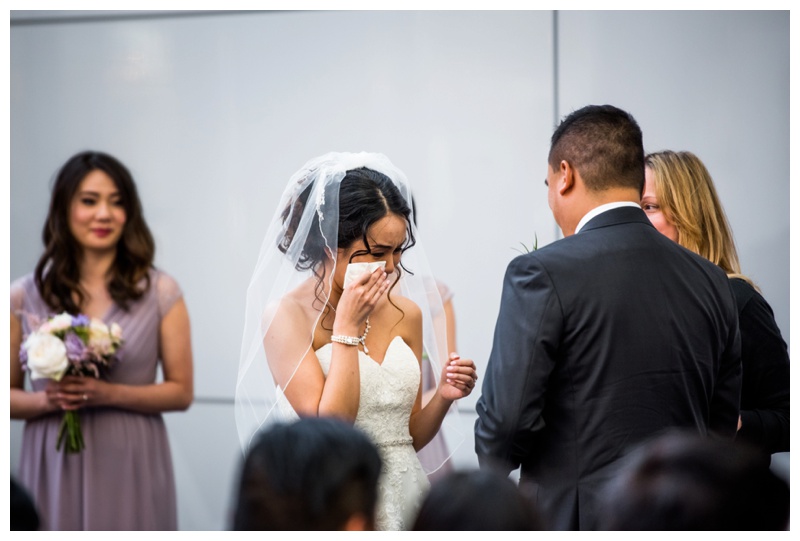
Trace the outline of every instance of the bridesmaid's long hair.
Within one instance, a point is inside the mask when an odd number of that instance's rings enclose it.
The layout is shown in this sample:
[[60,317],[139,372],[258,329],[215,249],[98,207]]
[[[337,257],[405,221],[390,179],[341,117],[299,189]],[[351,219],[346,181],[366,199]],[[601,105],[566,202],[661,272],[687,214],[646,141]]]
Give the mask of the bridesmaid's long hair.
[[34,275],[36,285],[43,300],[55,311],[78,313],[85,298],[85,293],[80,286],[80,271],[79,262],[83,249],[70,232],[69,219],[73,198],[81,183],[90,172],[97,170],[103,171],[112,179],[119,193],[126,217],[122,234],[116,248],[116,256],[110,271],[109,293],[114,301],[123,308],[127,308],[129,302],[139,299],[150,286],[149,271],[153,265],[155,246],[153,237],[144,219],[140,200],[132,176],[126,167],[114,157],[101,152],[85,151],[72,156],[62,167],[58,173],[53,187],[49,209],[42,236],[45,249],[37,264]]

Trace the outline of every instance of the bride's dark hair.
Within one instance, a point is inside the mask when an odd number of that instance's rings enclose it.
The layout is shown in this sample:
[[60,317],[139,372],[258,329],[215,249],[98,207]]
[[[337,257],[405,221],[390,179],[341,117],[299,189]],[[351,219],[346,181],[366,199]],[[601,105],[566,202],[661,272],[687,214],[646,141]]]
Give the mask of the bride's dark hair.
[[[382,218],[391,213],[401,216],[406,220],[406,241],[400,250],[405,251],[416,243],[411,226],[411,208],[397,187],[388,176],[373,170],[363,167],[347,171],[338,186],[339,215],[337,245],[337,249],[348,249],[358,238],[363,241],[367,249],[354,252],[350,258],[371,253],[371,249],[367,234],[369,227]],[[318,214],[314,213],[310,230],[295,268],[301,271],[311,270],[317,278],[316,293],[319,301],[325,276],[323,263],[329,256],[326,250],[326,241],[321,231]],[[277,245],[283,253],[287,252],[293,240],[302,215],[313,186],[312,182],[301,192],[299,196],[284,209],[281,216],[285,226],[285,233]],[[397,268],[398,278],[401,274],[401,269],[410,272],[401,262]],[[326,192],[337,189],[336,183],[326,186]],[[337,200],[326,193],[327,200]]]

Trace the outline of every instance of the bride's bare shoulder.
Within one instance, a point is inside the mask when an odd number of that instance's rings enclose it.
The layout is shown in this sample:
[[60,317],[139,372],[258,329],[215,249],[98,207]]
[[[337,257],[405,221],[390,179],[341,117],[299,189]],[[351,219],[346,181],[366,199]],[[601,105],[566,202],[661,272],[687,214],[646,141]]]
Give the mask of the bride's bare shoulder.
[[[319,310],[314,309],[316,299],[314,295],[313,287],[310,288],[308,283],[305,282],[275,301],[267,305],[263,313],[265,323],[268,322],[269,327],[278,326],[285,328],[288,326],[293,326],[302,321],[315,318]],[[273,321],[276,325],[272,325]]]
[[392,294],[391,297],[387,298],[387,304],[396,310],[400,310],[405,318],[410,318],[413,320],[421,319],[422,315],[420,307],[412,299],[396,294]]

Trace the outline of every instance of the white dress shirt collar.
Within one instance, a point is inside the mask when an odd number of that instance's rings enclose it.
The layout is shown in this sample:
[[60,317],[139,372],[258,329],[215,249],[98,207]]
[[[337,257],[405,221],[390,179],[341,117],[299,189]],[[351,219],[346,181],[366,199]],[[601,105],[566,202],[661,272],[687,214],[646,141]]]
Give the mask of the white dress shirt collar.
[[617,202],[613,202],[604,204],[594,208],[587,213],[579,222],[574,233],[577,234],[588,221],[602,213],[616,208],[625,207],[631,207],[640,208],[639,204],[629,201],[621,201]]

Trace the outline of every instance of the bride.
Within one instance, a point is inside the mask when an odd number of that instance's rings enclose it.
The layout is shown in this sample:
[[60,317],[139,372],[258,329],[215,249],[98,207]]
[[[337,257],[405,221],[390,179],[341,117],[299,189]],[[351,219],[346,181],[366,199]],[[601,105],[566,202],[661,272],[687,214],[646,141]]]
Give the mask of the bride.
[[[446,352],[446,331],[441,321],[430,316],[442,307],[439,293],[412,224],[410,190],[404,175],[381,154],[330,153],[310,161],[290,179],[267,234],[248,292],[244,334],[236,395],[237,425],[242,445],[246,448],[255,432],[268,423],[296,419],[303,416],[334,416],[348,421],[364,431],[378,447],[383,461],[376,521],[377,529],[405,530],[410,526],[429,485],[416,453],[440,431],[454,401],[469,395],[478,379],[473,361]],[[420,377],[423,359],[441,373],[435,396],[422,408]]]

